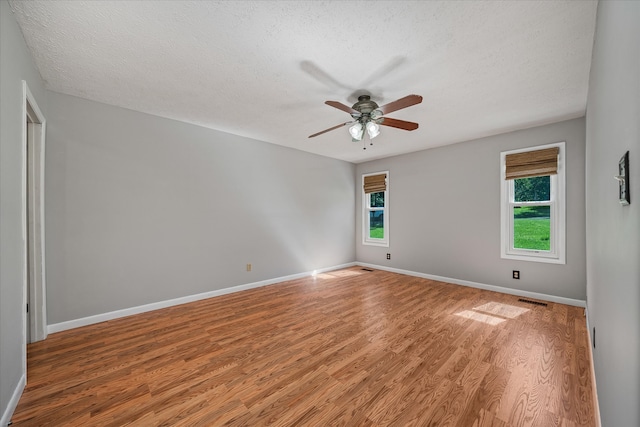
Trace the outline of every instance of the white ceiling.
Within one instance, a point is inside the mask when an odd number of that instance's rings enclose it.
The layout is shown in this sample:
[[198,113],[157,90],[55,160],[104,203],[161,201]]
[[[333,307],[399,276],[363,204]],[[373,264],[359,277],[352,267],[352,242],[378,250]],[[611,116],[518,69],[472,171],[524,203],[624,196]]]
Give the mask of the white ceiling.
[[[48,89],[84,98],[170,118],[356,163],[582,116],[585,112],[597,3],[593,1],[159,1],[14,1],[10,3]],[[423,103],[392,113],[388,117],[418,122],[421,128],[411,132],[387,127],[366,151],[360,143],[353,143],[345,127],[308,140],[306,136],[351,119],[348,114],[323,104],[326,99],[352,105],[363,90],[381,105],[410,94],[423,95]]]

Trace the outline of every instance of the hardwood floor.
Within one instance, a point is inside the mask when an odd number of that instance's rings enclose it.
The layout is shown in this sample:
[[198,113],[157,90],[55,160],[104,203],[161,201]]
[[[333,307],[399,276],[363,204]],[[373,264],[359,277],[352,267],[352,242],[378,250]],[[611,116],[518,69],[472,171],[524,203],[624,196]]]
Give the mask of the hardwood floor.
[[545,307],[518,302],[518,297],[381,271],[368,272],[356,267],[128,317],[50,335],[48,339],[28,346],[28,382],[13,418],[13,426],[79,425],[86,426],[167,426],[171,425],[298,426],[562,426],[595,425],[587,332],[582,308],[551,303]]

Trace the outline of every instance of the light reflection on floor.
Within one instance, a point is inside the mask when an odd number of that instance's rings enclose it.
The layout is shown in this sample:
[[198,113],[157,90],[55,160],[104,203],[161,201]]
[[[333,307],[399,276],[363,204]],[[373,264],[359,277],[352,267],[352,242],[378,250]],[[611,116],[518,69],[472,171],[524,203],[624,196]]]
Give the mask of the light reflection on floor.
[[496,302],[490,302],[477,307],[475,307],[471,310],[465,310],[455,314],[458,316],[478,321],[492,325],[496,325],[509,319],[513,319],[529,311],[529,309]]
[[490,302],[483,305],[474,308],[473,310],[508,318],[515,318],[519,316],[524,313],[529,311],[529,309],[525,308],[502,303]]
[[345,270],[343,271],[338,271],[323,273],[316,273],[311,275],[315,278],[324,279],[330,279],[338,277],[346,277],[355,276],[363,274],[361,271],[353,270]]
[[[500,324],[506,320],[513,319],[529,311],[529,309],[498,302],[492,301],[468,310],[464,310],[454,314],[458,316],[492,325]],[[337,277],[344,277],[357,276],[363,274],[363,271],[350,269],[346,270],[332,271],[324,273],[318,273],[314,270],[311,276],[315,279],[333,279]]]
[[490,315],[467,310],[457,313],[455,315],[486,323],[492,325],[496,325],[500,323],[505,321],[506,319]]

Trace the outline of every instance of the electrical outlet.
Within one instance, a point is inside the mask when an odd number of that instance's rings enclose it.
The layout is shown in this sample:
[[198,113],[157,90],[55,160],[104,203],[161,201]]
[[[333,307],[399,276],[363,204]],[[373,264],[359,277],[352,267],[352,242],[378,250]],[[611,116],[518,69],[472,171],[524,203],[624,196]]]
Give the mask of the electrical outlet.
[[386,255],[386,259],[389,260],[390,260],[391,255],[389,254],[391,253],[387,253]]
[[512,275],[513,279],[518,279],[519,281],[520,277],[520,271],[518,270],[513,270],[513,271]]
[[248,272],[252,271],[252,266],[249,262],[247,265],[246,263],[246,271]]

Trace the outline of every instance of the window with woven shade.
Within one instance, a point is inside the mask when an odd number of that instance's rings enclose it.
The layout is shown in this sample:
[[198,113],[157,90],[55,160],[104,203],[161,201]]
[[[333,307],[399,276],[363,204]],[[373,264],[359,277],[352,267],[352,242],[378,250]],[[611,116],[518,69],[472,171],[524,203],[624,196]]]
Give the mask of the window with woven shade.
[[363,227],[362,231],[363,237],[363,244],[367,245],[384,246],[389,246],[389,221],[388,208],[389,204],[388,195],[388,189],[389,173],[386,171],[363,175],[362,183],[363,205]]
[[501,254],[502,258],[565,264],[565,188],[564,157],[565,143],[554,144],[511,151],[501,153]]
[[364,182],[363,187],[366,194],[386,191],[386,180],[387,174],[383,172],[382,174],[370,175],[364,176]]
[[545,149],[509,154],[505,158],[505,179],[511,179],[532,177],[553,175],[557,174],[559,146]]

